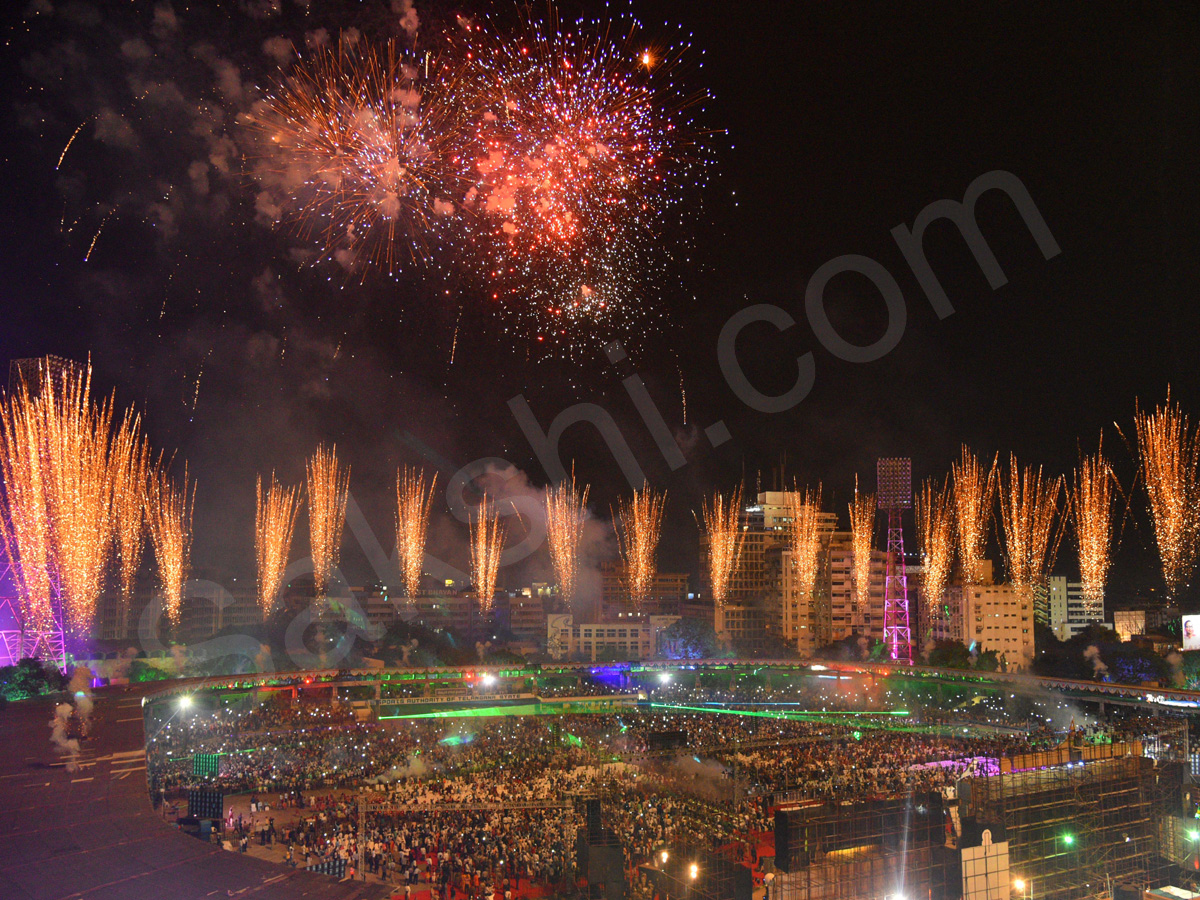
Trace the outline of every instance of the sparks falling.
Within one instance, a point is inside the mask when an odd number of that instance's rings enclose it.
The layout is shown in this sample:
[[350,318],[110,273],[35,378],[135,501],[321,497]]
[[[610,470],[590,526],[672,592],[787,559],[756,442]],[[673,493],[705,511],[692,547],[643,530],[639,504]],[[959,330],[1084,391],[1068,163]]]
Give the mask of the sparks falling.
[[720,609],[728,598],[731,582],[738,569],[745,537],[741,522],[743,492],[740,485],[729,497],[716,492],[710,500],[703,501],[701,515],[708,541],[707,558],[709,579],[715,605]]
[[849,506],[851,541],[853,556],[854,606],[856,622],[861,622],[869,609],[873,543],[876,508],[876,499],[874,494],[860,494],[856,478],[854,500]]
[[399,565],[407,597],[411,600],[417,596],[424,562],[425,546],[433,495],[437,480],[436,473],[427,484],[424,470],[405,466],[397,476],[397,516],[396,525]]
[[960,462],[951,466],[958,552],[964,580],[968,585],[981,583],[982,575],[981,562],[986,556],[997,486],[996,473],[996,460],[986,469],[965,444],[961,452]]
[[315,599],[324,600],[329,579],[339,560],[349,485],[349,467],[341,468],[336,455],[336,446],[326,449],[322,444],[307,464],[307,489],[311,552],[313,568]]
[[551,561],[562,601],[568,610],[576,613],[575,604],[578,583],[578,558],[585,525],[588,516],[587,505],[589,487],[585,485],[581,488],[576,484],[573,471],[570,478],[548,488],[546,494],[546,532]]
[[617,527],[618,548],[624,567],[624,576],[631,603],[635,611],[640,611],[649,599],[657,572],[657,549],[660,537],[666,498],[666,492],[657,493],[647,485],[635,491],[629,500],[618,498],[614,519]]
[[255,549],[256,553],[258,600],[260,609],[265,620],[273,610],[285,572],[301,500],[299,487],[287,488],[278,483],[272,473],[268,487],[264,492],[261,476],[256,481]]
[[811,597],[817,581],[822,540],[821,527],[821,515],[822,489],[819,483],[815,490],[793,490],[785,494],[787,512],[790,522],[788,537],[788,546],[791,552],[791,563],[795,576],[799,597],[803,600]]
[[952,491],[949,484],[939,486],[932,480],[927,480],[922,485],[916,497],[915,513],[918,541],[921,551],[924,568],[923,591],[929,617],[933,618],[942,601],[950,579],[955,554],[954,533],[955,508]]
[[1117,486],[1115,477],[1101,447],[1095,455],[1081,459],[1071,487],[1069,506],[1077,544],[1081,577],[1082,598],[1090,621],[1102,619],[1105,588],[1111,559],[1113,496]]
[[189,574],[194,484],[190,486],[186,468],[180,486],[174,484],[164,468],[160,466],[156,477],[151,480],[147,501],[147,512],[164,610],[171,623],[179,625],[184,589]]
[[475,515],[469,522],[469,531],[471,578],[478,598],[481,612],[488,612],[492,606],[505,537],[505,526],[494,503],[485,494]]
[[1029,466],[1019,470],[1015,455],[1010,455],[1007,477],[999,490],[1003,538],[1010,582],[1019,590],[1026,590],[1042,584],[1056,557],[1061,530],[1056,527],[1058,516],[1058,499],[1062,489],[1061,478],[1044,479],[1041,468]]
[[1169,394],[1166,403],[1151,412],[1136,410],[1135,421],[1141,472],[1148,496],[1155,537],[1168,598],[1173,599],[1189,583],[1200,543],[1200,486],[1197,479],[1200,462],[1200,430],[1194,429],[1177,404],[1171,404]]

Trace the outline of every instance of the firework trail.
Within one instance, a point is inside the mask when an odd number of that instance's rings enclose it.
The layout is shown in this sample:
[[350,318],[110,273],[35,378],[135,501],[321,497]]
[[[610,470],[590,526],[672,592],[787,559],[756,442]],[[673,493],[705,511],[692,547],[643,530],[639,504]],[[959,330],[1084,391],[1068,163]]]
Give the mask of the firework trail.
[[546,510],[547,538],[551,561],[563,603],[569,611],[576,612],[575,603],[578,581],[578,555],[588,514],[587,507],[589,487],[576,485],[573,470],[570,478],[548,488],[546,494]]
[[954,561],[955,545],[954,541],[955,509],[953,494],[949,484],[940,487],[931,479],[923,483],[916,497],[915,516],[918,539],[925,569],[923,591],[930,620],[934,618],[948,586]]
[[456,213],[455,199],[464,196],[470,180],[459,149],[466,109],[455,100],[455,75],[437,65],[432,80],[422,75],[414,57],[392,41],[378,46],[341,40],[333,47],[319,47],[305,54],[266,95],[265,102],[248,119],[258,131],[265,149],[256,171],[267,189],[283,191],[277,214],[291,221],[299,238],[316,240],[324,249],[323,259],[333,258],[350,267],[371,263],[391,274],[408,262],[427,259],[443,220]]
[[397,476],[397,545],[400,569],[407,597],[411,600],[416,597],[419,590],[423,566],[427,533],[433,495],[437,480],[437,474],[427,483],[424,471],[416,468],[410,470],[406,465]]
[[258,582],[258,601],[265,621],[272,611],[283,579],[301,501],[299,487],[286,488],[279,484],[272,472],[268,489],[264,492],[261,476],[256,481],[255,545]]
[[876,499],[874,494],[860,494],[856,478],[854,500],[849,506],[853,558],[854,610],[857,622],[862,622],[869,609],[874,529],[876,510]]
[[147,533],[145,501],[152,469],[150,447],[140,429],[140,419],[127,415],[114,443],[113,464],[113,489],[112,512],[119,581],[123,599],[127,605],[132,597],[136,576],[142,559]]
[[631,603],[639,613],[650,596],[657,571],[656,557],[667,493],[657,493],[647,485],[640,490],[635,490],[630,500],[619,499],[613,518],[619,525],[617,532],[619,554],[624,564],[626,581]]
[[475,516],[469,523],[469,532],[471,576],[479,601],[481,612],[486,612],[491,609],[505,537],[505,527],[494,503],[485,494]]
[[1010,582],[1019,590],[1025,591],[1042,584],[1056,556],[1062,529],[1055,528],[1058,515],[1058,499],[1062,489],[1061,478],[1044,479],[1040,467],[1027,466],[1024,470],[1019,469],[1015,456],[1010,454],[1007,482],[1002,478],[999,492],[1004,546]]
[[791,552],[791,559],[800,598],[807,599],[811,597],[817,581],[822,540],[821,529],[821,516],[822,489],[819,483],[815,490],[793,490],[785,494],[787,513],[792,523],[788,533],[788,545]]
[[745,537],[741,524],[742,500],[743,492],[740,484],[728,498],[717,491],[710,500],[702,501],[702,519],[708,540],[708,572],[715,605],[721,609],[728,597],[731,581],[738,568]]
[[59,170],[66,155],[75,140],[79,134],[91,119],[81,123],[75,130],[65,145],[55,166],[55,171]]
[[1150,413],[1139,409],[1134,413],[1141,472],[1145,485],[1168,598],[1173,599],[1189,582],[1200,544],[1200,484],[1196,481],[1200,461],[1200,430],[1194,429],[1177,404],[1171,404],[1169,394],[1166,403]]
[[164,467],[160,465],[150,483],[146,506],[164,609],[171,623],[179,625],[184,590],[190,567],[191,532],[195,485],[190,485],[186,468],[179,489],[173,484]]
[[107,222],[116,210],[112,210],[102,220],[89,245],[89,247],[85,254],[84,263],[90,262],[90,257],[99,238]]
[[336,445],[328,450],[322,444],[306,465],[311,554],[313,565],[315,600],[320,601],[325,598],[328,582],[333,570],[338,564],[348,496],[349,468],[341,469],[336,454]]
[[1102,446],[1094,456],[1082,458],[1075,474],[1070,494],[1069,507],[1076,537],[1081,575],[1083,601],[1090,618],[1098,620],[1102,617],[1105,587],[1111,561],[1110,554],[1112,538],[1114,489],[1118,485],[1109,463],[1103,454]]
[[956,530],[959,557],[965,583],[969,585],[981,583],[982,575],[980,563],[986,557],[988,540],[997,488],[996,467],[998,456],[987,470],[964,444],[959,463],[951,465]]

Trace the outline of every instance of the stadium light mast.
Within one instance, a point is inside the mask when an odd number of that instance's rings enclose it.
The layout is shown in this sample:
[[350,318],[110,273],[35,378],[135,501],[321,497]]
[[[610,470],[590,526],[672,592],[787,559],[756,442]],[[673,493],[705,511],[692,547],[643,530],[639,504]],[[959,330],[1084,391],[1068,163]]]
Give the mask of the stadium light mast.
[[912,507],[911,472],[911,460],[907,458],[882,458],[877,460],[877,500],[879,509],[886,511],[888,522],[887,554],[884,601],[884,622],[883,637],[890,660],[911,664],[913,660],[909,608],[907,591],[902,524],[902,511]]

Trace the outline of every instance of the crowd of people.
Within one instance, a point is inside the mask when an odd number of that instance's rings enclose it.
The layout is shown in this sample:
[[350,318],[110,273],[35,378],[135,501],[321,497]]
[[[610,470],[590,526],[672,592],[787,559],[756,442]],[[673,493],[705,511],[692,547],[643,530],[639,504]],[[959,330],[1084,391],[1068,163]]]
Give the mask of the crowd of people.
[[[584,800],[600,799],[604,826],[619,837],[631,876],[663,846],[691,845],[750,854],[770,829],[769,800],[779,790],[822,801],[898,796],[948,787],[965,774],[989,772],[997,760],[1040,749],[1062,739],[1038,721],[1007,733],[969,728],[945,732],[946,717],[881,709],[854,718],[831,706],[802,713],[787,710],[784,691],[757,692],[753,702],[734,689],[702,695],[698,687],[676,685],[655,693],[656,705],[603,713],[492,718],[375,720],[338,704],[298,702],[287,695],[239,706],[159,705],[148,716],[148,765],[155,794],[176,795],[194,784],[216,786],[243,806],[225,825],[237,848],[273,847],[284,861],[296,866],[340,859],[356,874],[437,891],[444,900],[493,900],[532,885],[553,885],[572,877],[575,829],[581,825]],[[1087,740],[1129,740],[1154,730],[1151,720],[1126,719],[1103,726],[1091,722]],[[215,772],[194,765],[197,754],[219,759]],[[295,810],[282,824],[275,820],[281,810]],[[725,706],[708,712],[704,702]]]

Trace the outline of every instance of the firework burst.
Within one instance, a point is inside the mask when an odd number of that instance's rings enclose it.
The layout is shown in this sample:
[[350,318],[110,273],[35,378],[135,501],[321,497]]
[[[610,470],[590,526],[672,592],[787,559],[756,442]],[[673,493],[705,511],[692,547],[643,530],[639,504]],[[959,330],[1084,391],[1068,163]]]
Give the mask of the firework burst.
[[1136,410],[1135,422],[1142,477],[1146,487],[1155,537],[1168,598],[1174,598],[1188,584],[1200,545],[1200,485],[1197,480],[1200,463],[1200,430],[1193,428],[1176,403],[1172,405],[1169,394],[1166,403],[1151,412]]
[[397,548],[400,569],[407,596],[410,600],[417,596],[424,562],[425,546],[433,495],[437,480],[436,474],[427,484],[424,470],[405,468],[397,474]]
[[186,467],[180,487],[174,485],[161,464],[150,481],[146,505],[147,513],[164,608],[170,622],[178,626],[190,563],[192,512],[194,498],[194,484],[190,486]]
[[471,575],[482,613],[491,610],[505,538],[505,527],[494,502],[484,495],[475,516],[469,521],[469,534]]
[[707,155],[686,113],[699,98],[683,96],[672,79],[684,48],[648,55],[634,24],[624,35],[614,36],[613,29],[578,23],[575,29],[562,28],[553,14],[546,23],[528,21],[517,36],[500,36],[481,29],[469,33],[463,81],[474,94],[471,101],[477,108],[474,171],[477,180],[465,200],[474,217],[467,224],[494,302],[522,332],[564,340],[617,328],[627,332],[631,318],[642,319],[640,302],[662,242],[657,232],[685,193],[682,189],[706,178]]
[[860,494],[856,478],[854,500],[849,506],[853,559],[854,607],[856,618],[861,621],[869,609],[876,499],[874,494]]
[[649,598],[657,571],[656,558],[667,493],[656,493],[648,485],[635,492],[629,500],[619,499],[613,518],[618,525],[617,534],[619,550],[624,567],[624,576],[632,605],[639,612]]
[[1102,617],[1104,594],[1111,558],[1113,496],[1118,484],[1101,447],[1094,456],[1082,458],[1075,474],[1070,494],[1069,506],[1078,549],[1083,602],[1091,618],[1098,620]]
[[547,537],[552,566],[558,583],[561,598],[567,609],[574,612],[578,580],[578,557],[588,513],[586,506],[589,492],[588,486],[580,487],[576,484],[573,471],[570,478],[548,488],[546,495],[546,517]]
[[942,600],[949,582],[955,554],[954,533],[955,506],[950,485],[939,486],[931,480],[926,480],[922,485],[916,497],[915,516],[918,538],[925,570],[923,585],[924,596],[931,619]]
[[811,598],[818,576],[821,542],[820,516],[822,496],[822,490],[819,483],[815,490],[792,490],[785,495],[788,516],[791,522],[788,534],[788,545],[791,552],[791,563],[794,571],[800,598]]
[[732,494],[727,496],[717,492],[708,500],[703,501],[701,515],[708,541],[707,556],[709,580],[715,605],[720,609],[728,598],[731,582],[740,562],[745,536],[741,523],[742,501],[743,492],[740,485]]
[[279,484],[272,473],[268,487],[264,492],[261,476],[256,483],[255,545],[258,582],[258,602],[265,621],[274,606],[283,579],[301,501],[299,487],[286,488]]
[[324,599],[329,579],[338,562],[344,525],[349,483],[349,467],[341,468],[336,453],[336,446],[326,449],[322,444],[308,462],[306,471],[311,554],[313,566],[315,596],[318,601]]
[[1001,521],[1010,582],[1020,591],[1042,584],[1056,557],[1061,531],[1056,526],[1058,515],[1058,499],[1062,489],[1061,478],[1044,479],[1040,467],[1027,466],[1024,470],[1019,469],[1015,456],[1010,454],[1007,483],[1000,486]]
[[454,79],[440,63],[431,68],[391,41],[378,46],[344,39],[306,53],[266,95],[266,99],[248,120],[259,131],[264,149],[257,168],[260,180],[278,199],[274,214],[291,222],[301,239],[313,239],[324,249],[320,259],[332,258],[349,269],[370,263],[392,274],[409,262],[427,260],[444,222],[456,213],[455,200],[467,191],[468,173],[460,161],[463,108],[454,101]]
[[982,578],[981,560],[985,559],[997,487],[996,472],[996,459],[987,469],[964,444],[959,462],[951,466],[958,552],[965,584],[979,584]]

